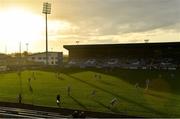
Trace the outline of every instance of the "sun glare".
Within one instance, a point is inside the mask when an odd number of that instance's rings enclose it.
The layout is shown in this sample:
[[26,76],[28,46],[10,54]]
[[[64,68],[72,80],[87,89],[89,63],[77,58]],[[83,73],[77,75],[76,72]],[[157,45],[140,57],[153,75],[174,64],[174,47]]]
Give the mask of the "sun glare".
[[22,41],[29,42],[33,40],[37,40],[40,36],[41,31],[42,33],[43,27],[43,21],[42,17],[34,14],[30,12],[26,11],[22,9],[16,8],[12,8],[5,11],[2,11],[0,14],[0,30],[1,34],[0,35],[0,39],[6,41],[11,42],[15,42]]
[[[14,50],[18,51],[19,47],[18,46],[19,42],[26,43],[33,43],[39,40],[43,40],[45,36],[45,22],[44,15],[40,13],[38,14],[33,13],[27,10],[19,8],[11,8],[4,10],[0,11],[0,36],[1,48],[3,44],[4,45],[8,45],[9,51],[14,51]],[[67,32],[70,28],[71,26],[69,22],[58,20],[50,20],[48,21],[49,31],[49,35],[54,35],[52,36],[58,35],[59,32]],[[43,46],[37,46],[40,47],[45,47]]]

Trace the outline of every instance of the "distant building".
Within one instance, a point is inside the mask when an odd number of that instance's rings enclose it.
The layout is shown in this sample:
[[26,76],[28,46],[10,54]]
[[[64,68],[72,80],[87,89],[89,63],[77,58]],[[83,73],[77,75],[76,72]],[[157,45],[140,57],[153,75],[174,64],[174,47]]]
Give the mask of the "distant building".
[[[48,65],[60,65],[62,63],[63,59],[63,53],[61,52],[48,52]],[[28,56],[28,61],[33,61],[33,62],[46,64],[46,52],[41,52],[43,53],[36,53]]]

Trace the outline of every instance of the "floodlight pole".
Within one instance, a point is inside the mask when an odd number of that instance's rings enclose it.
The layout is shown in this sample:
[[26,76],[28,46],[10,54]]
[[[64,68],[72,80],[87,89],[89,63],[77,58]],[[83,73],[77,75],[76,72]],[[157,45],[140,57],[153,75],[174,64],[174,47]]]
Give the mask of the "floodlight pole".
[[45,27],[46,31],[46,65],[48,65],[48,29],[47,18],[47,14],[50,14],[51,12],[51,4],[46,2],[44,3],[43,4],[43,12],[45,15],[45,21],[46,29]]
[[46,65],[48,65],[48,32],[47,19],[47,13],[45,14],[46,26]]
[[7,45],[5,45],[5,53],[7,56]]
[[28,45],[30,44],[26,43],[26,50],[28,54]]
[[21,73],[21,56],[22,58],[21,53],[21,41],[19,44],[19,68],[18,75],[20,83],[20,94],[22,94],[22,86]]

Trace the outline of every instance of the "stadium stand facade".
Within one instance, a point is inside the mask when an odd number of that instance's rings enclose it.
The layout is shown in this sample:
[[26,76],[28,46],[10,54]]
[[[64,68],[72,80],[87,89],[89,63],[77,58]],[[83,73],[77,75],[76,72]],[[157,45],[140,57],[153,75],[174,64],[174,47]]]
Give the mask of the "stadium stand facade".
[[108,44],[88,45],[64,45],[64,48],[68,50],[69,52],[69,58],[68,67],[98,67],[98,68],[105,67],[110,67],[114,68],[115,67],[129,69],[163,69],[176,70],[179,66],[180,68],[180,61],[179,63],[180,57],[180,42],[173,42],[169,43],[168,42],[164,43],[141,43],[121,44]]

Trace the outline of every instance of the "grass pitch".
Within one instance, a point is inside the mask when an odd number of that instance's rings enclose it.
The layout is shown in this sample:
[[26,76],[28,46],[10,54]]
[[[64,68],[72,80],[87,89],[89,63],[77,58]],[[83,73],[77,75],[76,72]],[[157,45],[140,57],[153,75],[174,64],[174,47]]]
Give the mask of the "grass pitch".
[[[179,86],[180,82],[180,74],[177,73],[180,71],[158,71],[136,70],[119,70],[119,69],[111,71],[91,70],[87,70],[75,69],[73,70],[65,69],[61,71],[48,71],[28,70],[21,72],[21,79],[16,72],[8,73],[4,73],[0,74],[0,101],[18,102],[18,95],[21,90],[22,92],[22,102],[29,104],[46,106],[57,107],[56,102],[56,95],[59,94],[61,95],[61,107],[75,109],[87,110],[104,112],[119,113],[131,115],[153,117],[180,117],[180,90]],[[116,97],[117,101],[113,106],[109,103]],[[148,90],[145,90],[147,78],[149,81],[149,86]],[[71,88],[70,95],[69,97],[67,90],[68,86]],[[60,72],[59,79],[57,72]],[[135,86],[137,84],[140,86]]]

